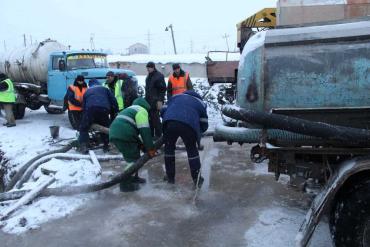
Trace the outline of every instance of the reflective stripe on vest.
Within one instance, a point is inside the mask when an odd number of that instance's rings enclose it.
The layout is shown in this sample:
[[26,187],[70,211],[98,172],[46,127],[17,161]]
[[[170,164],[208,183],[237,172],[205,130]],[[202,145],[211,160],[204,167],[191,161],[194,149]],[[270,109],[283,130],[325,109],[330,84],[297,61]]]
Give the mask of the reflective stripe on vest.
[[[75,99],[81,103],[82,103],[83,99],[83,97],[87,89],[88,88],[83,87],[81,91],[79,90],[78,86],[70,85],[69,87],[74,93],[74,95]],[[68,102],[68,109],[72,111],[82,111],[82,107],[73,105],[74,104],[69,101]]]
[[5,79],[7,80],[1,81],[7,83],[8,87],[8,89],[6,91],[2,92],[0,92],[0,102],[9,103],[15,103],[16,101],[16,97],[13,82],[9,79]]
[[115,118],[117,118],[125,120],[135,127],[139,129],[142,128],[149,128],[149,126],[148,117],[141,119],[137,119],[137,114],[144,113],[143,111],[145,111],[146,114],[145,114],[147,117],[147,111],[143,107],[136,105],[132,105],[134,106],[130,106],[129,109],[132,109],[136,111],[135,118],[135,119],[125,115],[119,115]]
[[189,77],[189,73],[185,73],[185,76],[176,78],[172,75],[170,76],[169,81],[171,82],[172,86],[172,95],[175,95],[180,94],[186,91],[187,89],[187,84],[186,86]]

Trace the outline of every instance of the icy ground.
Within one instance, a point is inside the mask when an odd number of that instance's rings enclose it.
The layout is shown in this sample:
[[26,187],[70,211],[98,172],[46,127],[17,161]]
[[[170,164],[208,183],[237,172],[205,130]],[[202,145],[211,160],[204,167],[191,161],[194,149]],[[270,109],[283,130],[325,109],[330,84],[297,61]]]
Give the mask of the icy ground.
[[[279,182],[274,181],[274,175],[267,173],[267,165],[250,163],[248,156],[250,146],[215,144],[209,137],[203,141],[206,150],[201,152],[202,170],[205,182],[195,205],[192,203],[194,195],[191,185],[185,151],[177,151],[177,178],[175,187],[169,187],[162,181],[163,173],[163,156],[156,157],[140,172],[149,182],[137,192],[129,193],[120,193],[117,187],[98,193],[68,197],[57,197],[41,198],[15,212],[7,221],[0,234],[4,246],[39,246],[45,243],[45,239],[53,240],[48,246],[186,246],[294,246],[294,239],[310,202],[310,198],[288,187],[288,177],[282,177]],[[0,125],[0,150],[4,151],[13,171],[37,154],[46,150],[59,148],[58,144],[65,144],[68,140],[56,143],[51,140],[48,126],[55,125],[61,126],[60,139],[67,139],[76,137],[76,132],[71,129],[66,115],[50,115],[41,109],[37,111],[27,111],[24,120],[17,120],[17,127],[8,129]],[[25,184],[25,188],[32,188],[46,178],[41,172],[41,168],[57,171],[56,175],[57,181],[49,187],[86,184],[93,183],[122,170],[119,162],[102,163],[102,169],[87,160],[75,161],[64,161],[53,159],[43,165],[33,173],[30,182]],[[205,81],[197,78],[198,83],[197,88],[202,88],[201,92],[209,96],[210,116],[213,124],[220,121],[213,104],[219,88],[213,88],[208,93]],[[330,236],[327,224],[323,223],[316,232],[312,246],[330,246]],[[9,205],[0,206],[0,213]]]

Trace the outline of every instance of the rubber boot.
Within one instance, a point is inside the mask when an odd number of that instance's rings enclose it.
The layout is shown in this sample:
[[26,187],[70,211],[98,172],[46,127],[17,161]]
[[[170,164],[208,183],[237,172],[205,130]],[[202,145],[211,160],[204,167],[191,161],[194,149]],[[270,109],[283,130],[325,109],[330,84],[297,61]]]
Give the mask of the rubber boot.
[[138,172],[133,176],[133,183],[145,184],[146,183],[146,179],[139,177]]
[[136,191],[140,189],[140,185],[138,183],[134,183],[133,181],[134,177],[132,175],[131,177],[120,183],[120,191],[123,192],[131,192]]

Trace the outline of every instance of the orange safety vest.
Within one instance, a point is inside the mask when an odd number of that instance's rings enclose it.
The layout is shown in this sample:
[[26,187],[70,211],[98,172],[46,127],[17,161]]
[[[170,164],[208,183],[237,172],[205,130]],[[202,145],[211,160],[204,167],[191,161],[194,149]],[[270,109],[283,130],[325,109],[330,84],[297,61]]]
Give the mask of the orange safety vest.
[[173,73],[169,78],[170,83],[171,81],[172,87],[172,95],[175,95],[180,94],[186,91],[187,89],[187,84],[186,86],[189,77],[189,73],[185,73],[185,76],[183,77],[179,77],[177,78],[173,76]]
[[[82,103],[83,99],[83,97],[87,89],[88,88],[83,87],[81,92],[78,87],[73,85],[70,85],[69,87],[74,93],[75,99],[80,102]],[[68,102],[69,106],[69,110],[74,111],[82,111],[82,107],[73,105],[69,100]]]

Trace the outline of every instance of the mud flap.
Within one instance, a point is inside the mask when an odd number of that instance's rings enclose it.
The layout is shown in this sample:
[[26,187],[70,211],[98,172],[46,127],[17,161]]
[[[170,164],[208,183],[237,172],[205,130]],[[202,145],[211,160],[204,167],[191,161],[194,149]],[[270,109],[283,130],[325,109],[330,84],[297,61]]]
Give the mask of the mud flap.
[[355,158],[344,162],[339,165],[335,172],[330,178],[324,190],[320,194],[316,196],[302,224],[296,237],[296,246],[304,247],[308,245],[317,225],[320,221],[321,218],[328,207],[332,205],[330,204],[341,187],[346,181],[351,176],[362,171],[370,170],[370,157],[362,157],[360,158]]

